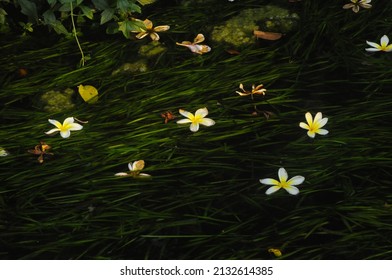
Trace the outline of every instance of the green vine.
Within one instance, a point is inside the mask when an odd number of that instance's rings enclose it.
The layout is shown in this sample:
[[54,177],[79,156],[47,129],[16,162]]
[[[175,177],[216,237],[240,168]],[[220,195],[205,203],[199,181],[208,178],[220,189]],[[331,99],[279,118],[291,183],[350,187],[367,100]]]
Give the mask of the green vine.
[[72,25],[72,32],[75,38],[77,44],[81,54],[80,66],[81,64],[82,68],[85,64],[86,59],[85,58],[83,50],[81,46],[78,38],[76,29],[74,19],[73,9],[73,5],[71,1],[70,4],[70,13]]

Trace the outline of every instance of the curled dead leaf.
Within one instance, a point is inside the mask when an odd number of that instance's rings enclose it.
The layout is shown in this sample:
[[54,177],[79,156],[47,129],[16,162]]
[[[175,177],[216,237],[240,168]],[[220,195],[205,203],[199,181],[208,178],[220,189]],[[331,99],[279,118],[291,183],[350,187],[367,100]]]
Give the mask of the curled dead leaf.
[[261,31],[257,30],[254,30],[254,35],[258,38],[266,40],[276,40],[280,39],[283,35],[282,33],[270,32]]

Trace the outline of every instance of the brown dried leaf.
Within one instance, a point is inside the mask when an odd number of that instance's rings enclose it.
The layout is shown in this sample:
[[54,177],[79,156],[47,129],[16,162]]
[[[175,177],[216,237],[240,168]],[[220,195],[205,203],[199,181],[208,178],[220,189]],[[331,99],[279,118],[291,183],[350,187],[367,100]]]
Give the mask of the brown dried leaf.
[[266,40],[276,40],[280,39],[283,35],[282,33],[270,32],[261,31],[257,30],[254,30],[254,35],[258,38]]

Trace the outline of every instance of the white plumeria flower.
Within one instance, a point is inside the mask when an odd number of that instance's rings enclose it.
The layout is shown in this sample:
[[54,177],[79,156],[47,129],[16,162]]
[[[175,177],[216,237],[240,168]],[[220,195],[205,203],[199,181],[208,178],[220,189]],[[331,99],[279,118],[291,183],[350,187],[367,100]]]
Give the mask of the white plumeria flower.
[[128,167],[130,171],[131,172],[120,172],[115,174],[115,176],[131,176],[135,178],[138,177],[150,177],[151,175],[144,173],[140,173],[140,171],[144,168],[145,164],[144,160],[137,160],[139,161],[135,161],[131,164],[132,163],[128,163]]
[[354,11],[352,12],[358,13],[360,8],[360,7],[368,9],[372,7],[372,5],[368,4],[372,1],[370,0],[350,0],[352,3],[345,4],[343,7],[343,9],[351,9]]
[[2,157],[10,155],[9,154],[9,152],[3,148],[1,146],[0,148],[0,156]]
[[328,118],[322,118],[322,114],[323,113],[319,112],[315,115],[314,121],[311,113],[307,112],[305,115],[306,121],[307,119],[307,124],[303,122],[300,122],[299,126],[304,129],[308,130],[307,134],[308,134],[309,137],[314,138],[316,134],[325,135],[329,133],[328,130],[321,128],[328,122]]
[[392,44],[389,44],[389,39],[387,35],[383,35],[380,41],[381,43],[381,45],[378,44],[373,42],[366,41],[367,44],[373,47],[371,48],[366,48],[365,50],[369,52],[375,52],[380,51],[391,52],[392,50]]
[[55,126],[57,127],[46,132],[44,133],[48,134],[52,134],[56,132],[60,132],[60,134],[63,138],[67,138],[70,136],[70,132],[73,131],[81,130],[83,127],[83,126],[79,124],[74,122],[75,121],[73,117],[69,117],[64,120],[63,124],[56,120],[50,119],[48,121]]
[[211,126],[215,124],[215,123],[216,122],[209,118],[204,117],[208,115],[208,111],[207,108],[201,108],[196,111],[195,114],[193,114],[189,112],[182,109],[178,110],[180,114],[187,118],[188,119],[182,119],[176,122],[179,124],[190,123],[191,123],[190,128],[191,131],[194,132],[198,131],[199,127],[199,123],[200,124],[207,126]]
[[299,189],[295,186],[303,183],[305,179],[303,176],[295,176],[289,180],[286,179],[288,179],[288,175],[285,169],[284,168],[280,168],[278,172],[279,181],[271,178],[261,179],[260,178],[260,183],[263,184],[268,185],[272,185],[272,187],[268,188],[266,192],[264,192],[268,195],[269,195],[277,191],[282,188],[284,188],[288,193],[292,195],[296,195],[299,193]]

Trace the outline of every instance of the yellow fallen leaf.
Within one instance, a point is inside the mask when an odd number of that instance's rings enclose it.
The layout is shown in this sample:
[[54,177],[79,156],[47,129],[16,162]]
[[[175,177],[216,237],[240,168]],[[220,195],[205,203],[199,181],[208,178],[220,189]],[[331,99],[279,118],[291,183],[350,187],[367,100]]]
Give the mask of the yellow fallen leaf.
[[82,84],[78,86],[78,89],[79,93],[85,102],[90,103],[94,103],[98,101],[98,91],[94,86],[88,85],[82,85]]
[[267,250],[269,251],[268,252],[272,253],[276,256],[274,257],[281,257],[282,255],[282,253],[279,249],[271,248]]

